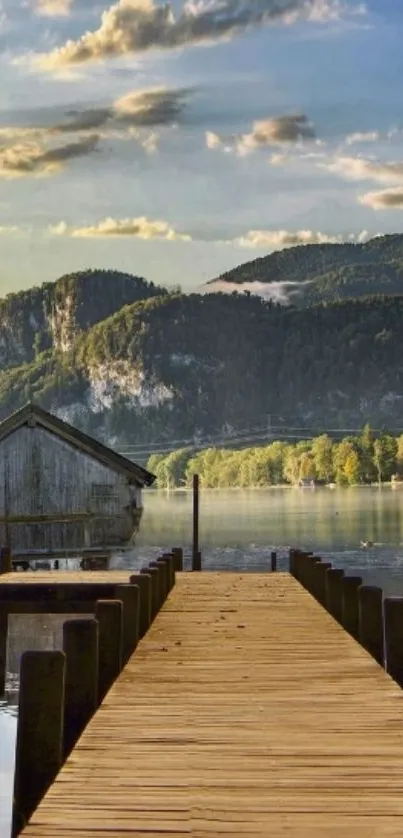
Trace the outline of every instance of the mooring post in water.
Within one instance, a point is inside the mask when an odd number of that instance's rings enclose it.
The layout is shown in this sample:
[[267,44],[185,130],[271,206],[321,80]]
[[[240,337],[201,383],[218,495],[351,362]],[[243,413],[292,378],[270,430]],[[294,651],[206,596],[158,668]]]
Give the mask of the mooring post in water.
[[192,554],[192,570],[196,570],[200,568],[194,566],[197,562],[197,555],[199,551],[199,475],[194,473],[193,478],[193,531]]
[[174,568],[175,572],[183,572],[183,548],[179,547],[172,547],[171,551],[174,561]]
[[342,581],[344,577],[344,570],[336,568],[337,569],[329,568],[326,573],[326,607],[330,614],[341,624],[342,619]]
[[359,639],[362,645],[374,658],[382,667],[384,664],[384,633],[383,610],[383,594],[381,588],[374,586],[367,586],[363,585],[358,589],[359,609]]
[[197,551],[197,553],[193,556],[192,567],[192,571],[195,572],[200,572],[202,569],[202,555],[201,551]]
[[358,590],[362,583],[362,578],[357,576],[345,576],[342,581],[342,625],[357,641],[359,638],[359,617]]
[[115,600],[98,600],[95,605],[95,617],[98,622],[98,703],[101,703],[106,694],[120,673],[122,666],[123,609],[123,602]]
[[98,622],[93,619],[79,619],[65,622],[63,626],[63,647],[66,657],[65,697],[64,718],[63,755],[66,759],[98,706]]
[[385,635],[386,657],[386,669],[390,676],[403,688],[403,597],[397,597],[395,598],[386,598],[384,602]]
[[272,551],[271,554],[271,572],[276,572],[277,570],[277,553],[274,551]]
[[129,578],[130,583],[138,586],[140,591],[139,598],[139,639],[143,638],[150,626],[152,621],[151,608],[151,574],[136,573]]
[[140,600],[140,590],[137,584],[122,584],[115,587],[115,598],[123,603],[123,627],[122,650],[122,663],[125,665],[137,646],[139,638],[139,622]]
[[15,761],[12,832],[13,838],[20,833],[59,771],[63,760],[63,738],[64,698],[66,659],[64,653],[59,651],[27,651],[21,656],[20,673],[19,704]]

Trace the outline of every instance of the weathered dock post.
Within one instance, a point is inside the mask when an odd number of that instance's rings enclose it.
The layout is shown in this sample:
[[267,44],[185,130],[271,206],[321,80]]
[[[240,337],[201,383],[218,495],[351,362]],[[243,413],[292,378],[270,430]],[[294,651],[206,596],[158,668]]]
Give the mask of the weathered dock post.
[[167,562],[169,571],[170,590],[172,590],[175,584],[175,567],[174,558],[172,553],[163,553],[162,559]]
[[0,601],[0,697],[4,694],[5,688],[7,657],[7,644],[8,622],[8,610],[5,603]]
[[149,575],[151,582],[151,622],[154,620],[159,610],[160,596],[159,588],[160,582],[160,574],[159,569],[150,565],[149,567],[145,567],[140,570],[140,574],[144,574]]
[[271,572],[276,572],[277,570],[277,553],[274,551],[272,551],[271,554]]
[[403,597],[397,597],[395,598],[386,598],[384,602],[385,635],[386,657],[386,669],[390,676],[403,688]]
[[166,560],[160,557],[156,561],[157,567],[161,567],[163,572],[162,575],[162,585],[164,594],[163,599],[163,603],[169,594],[171,589],[170,578],[170,570],[169,565]]
[[192,571],[195,572],[200,572],[202,569],[202,556],[201,551],[198,551],[192,555]]
[[296,577],[300,583],[306,590],[310,591],[312,566],[312,554],[308,553],[304,551],[296,550],[294,559],[296,570]]
[[326,573],[326,607],[330,614],[340,623],[342,622],[342,589],[344,574],[344,570],[336,568],[329,568]]
[[63,758],[63,735],[64,701],[66,659],[64,653],[59,651],[27,651],[21,656],[20,675],[19,705],[15,759],[12,831],[13,838],[19,834],[36,808],[61,767]]
[[305,577],[306,581],[306,585],[305,586],[309,593],[317,599],[317,581],[316,566],[322,562],[321,557],[311,556],[307,556],[306,573]]
[[362,645],[383,668],[384,663],[384,633],[383,610],[383,594],[381,588],[374,586],[367,586],[363,585],[358,589],[359,611],[359,639]]
[[359,638],[359,618],[358,595],[358,589],[362,584],[362,578],[357,576],[345,576],[342,581],[342,625],[357,641]]
[[130,583],[138,586],[140,591],[139,598],[139,639],[143,638],[150,626],[152,621],[151,608],[151,604],[152,592],[151,588],[152,582],[150,574],[136,573],[130,577]]
[[195,561],[197,564],[197,555],[199,551],[199,493],[200,483],[198,474],[193,474],[193,527],[192,550],[192,570],[199,569],[194,567]]
[[98,704],[102,701],[120,672],[122,667],[123,612],[123,603],[118,600],[97,600],[95,607],[95,617],[98,622]]
[[156,561],[152,561],[149,566],[151,570],[152,569],[157,572],[158,586],[158,607],[157,612],[161,609],[163,605],[165,600],[166,586],[166,577],[165,568],[160,564]]
[[139,622],[140,600],[140,590],[137,584],[122,584],[115,587],[115,597],[123,603],[123,628],[122,651],[122,663],[125,665],[137,646],[139,638]]
[[183,572],[183,548],[179,547],[172,547],[171,551],[174,561],[174,568],[175,572]]
[[13,568],[12,563],[11,550],[7,547],[0,547],[0,575],[5,574],[11,572]]
[[67,758],[86,725],[97,708],[98,702],[98,622],[92,618],[66,621],[63,626],[63,649],[66,659],[64,718],[63,757]]
[[326,586],[327,572],[333,568],[330,562],[317,561],[314,565],[315,583],[315,595],[319,603],[326,608],[327,601],[326,590]]

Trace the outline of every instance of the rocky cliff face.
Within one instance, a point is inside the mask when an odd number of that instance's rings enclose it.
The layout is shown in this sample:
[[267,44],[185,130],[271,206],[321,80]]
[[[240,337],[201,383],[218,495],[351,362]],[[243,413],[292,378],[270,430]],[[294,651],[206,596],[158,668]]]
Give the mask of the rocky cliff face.
[[88,271],[63,276],[54,283],[47,283],[38,288],[9,295],[0,302],[0,367],[4,369],[33,361],[39,353],[49,349],[64,352],[71,349],[77,336],[123,307],[140,299],[146,299],[164,291],[140,278],[116,271]]

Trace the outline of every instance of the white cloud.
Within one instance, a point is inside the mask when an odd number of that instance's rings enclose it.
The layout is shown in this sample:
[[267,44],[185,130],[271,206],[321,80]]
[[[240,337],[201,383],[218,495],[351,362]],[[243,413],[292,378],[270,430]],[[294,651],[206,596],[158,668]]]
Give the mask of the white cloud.
[[[278,116],[255,121],[250,132],[242,135],[223,138],[211,131],[205,132],[206,146],[211,150],[234,151],[240,156],[246,156],[257,150],[273,147],[295,146],[306,141],[317,141],[313,125],[304,114],[291,114]],[[275,165],[285,161],[285,155],[273,155],[271,162]]]
[[375,210],[390,210],[403,209],[403,186],[373,192],[369,192],[359,197],[359,202],[363,205],[367,206]]
[[[76,134],[80,136],[80,141],[88,140],[93,137],[95,130],[99,139],[133,140],[148,154],[156,153],[160,136],[153,128],[177,125],[181,120],[184,106],[190,91],[186,89],[171,89],[164,87],[157,87],[130,91],[108,105],[90,108],[77,109],[69,112],[65,121],[45,126],[0,126],[0,141],[19,143],[18,150],[30,143],[32,155],[40,155],[40,145],[58,136],[69,134]],[[0,146],[0,157],[3,152]]]
[[311,244],[338,244],[348,241],[361,243],[369,239],[370,235],[367,231],[362,231],[361,233],[344,235],[340,234],[328,234],[317,231],[309,230],[290,231],[284,230],[252,230],[244,235],[233,241],[235,245],[247,248],[280,249],[286,247]]
[[36,0],[35,7],[36,13],[41,16],[54,17],[58,17],[69,16],[71,9],[73,0]]
[[206,145],[208,149],[213,150],[220,148],[222,145],[222,141],[219,135],[211,131],[206,131],[205,134]]
[[82,227],[69,227],[64,221],[49,227],[49,232],[54,235],[67,235],[79,238],[97,238],[130,237],[146,240],[155,239],[162,239],[170,241],[192,241],[190,236],[176,231],[168,222],[160,220],[151,220],[145,217],[118,219],[109,217],[92,226]]
[[377,131],[370,131],[368,132],[356,132],[351,134],[347,136],[345,141],[347,145],[351,146],[352,145],[366,143],[374,143],[380,140],[381,134]]
[[19,177],[47,175],[60,171],[69,160],[93,153],[96,149],[99,139],[98,135],[92,135],[73,142],[47,149],[38,143],[20,143],[10,146],[0,146],[0,178],[11,179]]
[[36,64],[39,68],[50,71],[66,66],[131,54],[138,54],[154,48],[173,49],[186,46],[213,43],[219,40],[232,38],[253,27],[278,23],[290,26],[300,20],[310,21],[320,24],[336,20],[347,14],[362,14],[365,10],[362,4],[352,4],[335,0],[252,0],[188,0],[177,15],[169,1],[159,5],[153,0],[119,0],[102,13],[100,27],[94,31],[88,31],[76,40],[69,40],[62,46],[36,57]]
[[403,179],[403,162],[397,161],[387,162],[375,161],[359,157],[339,157],[328,163],[322,163],[318,165],[333,173],[339,174],[347,179],[356,180],[372,180],[384,183],[394,183]]

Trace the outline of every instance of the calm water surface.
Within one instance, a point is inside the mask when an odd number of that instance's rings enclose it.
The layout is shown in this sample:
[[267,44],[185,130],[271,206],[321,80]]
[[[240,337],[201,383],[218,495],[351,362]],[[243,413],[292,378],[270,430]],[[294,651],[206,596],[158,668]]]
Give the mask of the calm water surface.
[[[268,568],[271,550],[277,549],[280,567],[286,567],[287,550],[293,546],[309,549],[351,572],[359,571],[365,581],[381,585],[387,595],[403,595],[403,490],[380,489],[296,490],[298,489],[239,490],[202,492],[200,507],[200,541],[205,569],[264,570]],[[11,621],[8,654],[9,674],[7,699],[0,702],[0,838],[9,838],[12,780],[16,723],[16,684],[21,651],[37,648],[48,649],[61,647],[61,618],[41,616],[15,618]],[[145,511],[138,543],[132,554],[114,559],[114,567],[138,567],[163,550],[173,546],[191,547],[192,498],[187,492],[166,494],[150,492],[145,497]],[[360,540],[369,540],[375,545],[367,550],[360,548]]]

